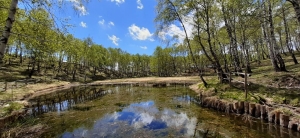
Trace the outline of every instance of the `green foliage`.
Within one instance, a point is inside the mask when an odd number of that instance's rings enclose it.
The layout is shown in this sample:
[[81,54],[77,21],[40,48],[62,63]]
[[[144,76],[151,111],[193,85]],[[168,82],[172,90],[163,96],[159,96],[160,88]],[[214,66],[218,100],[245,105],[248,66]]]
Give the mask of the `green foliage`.
[[283,103],[283,102],[285,98],[280,96],[274,95],[273,97],[272,95],[273,102],[280,104]]
[[300,106],[299,98],[296,98],[292,100],[291,99],[290,104],[293,106]]
[[4,114],[9,114],[13,112],[14,111],[15,111],[20,109],[24,106],[19,103],[15,102],[11,102],[7,104],[9,105],[3,108]]

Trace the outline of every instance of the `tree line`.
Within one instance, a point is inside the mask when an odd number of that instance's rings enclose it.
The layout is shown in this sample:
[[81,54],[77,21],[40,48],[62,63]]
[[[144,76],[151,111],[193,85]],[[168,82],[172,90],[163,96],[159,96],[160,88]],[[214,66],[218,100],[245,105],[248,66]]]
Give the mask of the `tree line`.
[[[155,21],[157,27],[156,36],[171,45],[164,48],[158,45],[153,54],[149,55],[131,54],[119,48],[107,48],[93,42],[92,38],[78,39],[71,34],[65,33],[57,28],[56,22],[52,15],[47,9],[53,1],[34,1],[34,7],[29,10],[21,9],[17,9],[18,0],[0,0],[1,6],[0,19],[1,33],[2,31],[0,50],[1,66],[5,64],[13,64],[11,59],[18,59],[18,65],[27,65],[27,71],[29,79],[36,73],[46,73],[51,71],[54,77],[63,74],[71,77],[72,80],[76,80],[77,74],[83,74],[84,78],[88,75],[97,78],[97,74],[104,73],[107,78],[114,78],[155,76],[164,76],[185,75],[189,73],[197,72],[204,84],[207,84],[203,77],[204,68],[211,67],[216,71],[221,81],[226,77],[223,72],[236,71],[241,71],[243,67],[251,74],[251,62],[255,61],[259,64],[261,60],[269,59],[275,71],[287,71],[282,55],[287,55],[292,57],[294,63],[299,64],[294,53],[300,50],[299,24],[300,20],[299,1],[295,0],[255,0],[157,0],[156,10],[157,14]],[[171,41],[176,40],[181,36],[175,36],[162,39],[160,36],[162,32],[168,30],[171,25],[175,25],[184,31],[184,39],[181,41]],[[187,28],[192,26],[191,33]]]
[[[264,59],[270,59],[274,71],[287,71],[282,54],[291,56],[295,64],[299,64],[295,56],[295,50],[300,51],[299,42],[299,18],[300,13],[299,8],[300,1],[296,0],[289,0],[285,1],[279,0],[194,0],[157,0],[158,4],[156,8],[157,12],[157,16],[155,20],[158,27],[155,35],[159,36],[161,32],[165,30],[172,25],[177,25],[184,30],[185,38],[183,45],[189,48],[189,53],[193,58],[193,62],[199,73],[201,80],[206,84],[201,74],[201,70],[198,66],[200,65],[195,57],[201,54],[216,68],[220,81],[227,77],[223,73],[229,71],[229,65],[233,65],[232,71],[241,71],[244,66],[249,74],[252,72],[250,62],[254,60],[259,62]],[[192,25],[192,35],[190,35],[187,28]]]

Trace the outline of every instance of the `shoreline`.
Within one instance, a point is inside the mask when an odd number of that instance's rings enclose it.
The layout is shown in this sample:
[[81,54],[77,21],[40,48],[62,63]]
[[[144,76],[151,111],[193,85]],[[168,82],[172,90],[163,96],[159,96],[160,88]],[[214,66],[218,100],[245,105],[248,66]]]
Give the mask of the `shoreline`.
[[[97,81],[90,83],[85,84],[79,83],[71,83],[60,85],[53,86],[40,89],[34,91],[34,93],[20,101],[26,104],[29,99],[42,95],[47,94],[66,89],[73,87],[82,86],[89,86],[112,85],[125,85],[132,84],[136,86],[157,87],[165,87],[171,84],[188,84],[190,89],[197,93],[202,100],[201,105],[205,108],[213,109],[219,111],[227,113],[233,113],[236,115],[248,115],[255,118],[259,118],[266,121],[270,123],[277,124],[290,129],[300,132],[300,118],[294,117],[281,111],[276,109],[281,108],[281,106],[275,108],[273,104],[271,107],[257,103],[253,103],[244,101],[235,101],[233,102],[225,99],[221,99],[213,96],[208,93],[204,96],[201,94],[205,91],[199,88],[200,81],[197,76],[190,77],[161,77],[163,78],[155,77],[139,78],[121,79],[107,80],[101,81]],[[1,124],[7,123],[12,120],[16,120],[23,116],[28,111],[25,109],[21,109],[23,110],[13,112],[9,115],[1,118],[0,119]],[[295,107],[296,109],[300,110],[299,108]]]

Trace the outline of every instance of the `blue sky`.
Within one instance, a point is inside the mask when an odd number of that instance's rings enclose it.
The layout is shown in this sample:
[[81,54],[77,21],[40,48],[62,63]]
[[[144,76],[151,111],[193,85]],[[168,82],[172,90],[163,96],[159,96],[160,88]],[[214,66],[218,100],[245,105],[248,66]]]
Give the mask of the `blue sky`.
[[92,0],[88,3],[81,6],[79,0],[66,0],[66,5],[71,5],[73,8],[77,9],[78,13],[76,13],[68,6],[64,12],[59,12],[59,16],[64,17],[70,18],[69,24],[75,25],[69,29],[69,33],[73,34],[77,38],[83,39],[89,37],[91,37],[95,43],[100,44],[106,47],[120,48],[132,54],[137,54],[135,53],[151,55],[156,47],[157,46],[164,46],[165,44],[158,40],[154,38],[155,26],[154,20],[156,15],[155,12],[156,0]]

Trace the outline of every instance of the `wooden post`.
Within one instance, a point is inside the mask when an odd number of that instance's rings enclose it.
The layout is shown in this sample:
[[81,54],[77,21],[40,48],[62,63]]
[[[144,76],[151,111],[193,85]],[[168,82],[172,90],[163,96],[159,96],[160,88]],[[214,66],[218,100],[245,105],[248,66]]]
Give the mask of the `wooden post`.
[[247,80],[247,69],[246,67],[245,72],[244,79],[245,77],[244,83],[245,95],[245,99],[247,102],[247,92],[248,94],[247,87],[247,83],[248,85]]

